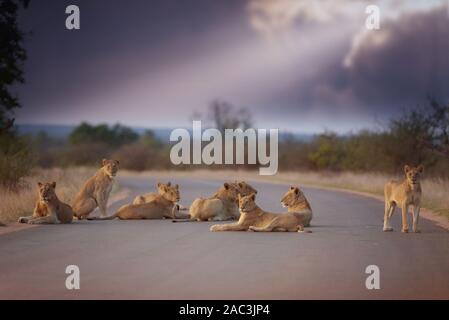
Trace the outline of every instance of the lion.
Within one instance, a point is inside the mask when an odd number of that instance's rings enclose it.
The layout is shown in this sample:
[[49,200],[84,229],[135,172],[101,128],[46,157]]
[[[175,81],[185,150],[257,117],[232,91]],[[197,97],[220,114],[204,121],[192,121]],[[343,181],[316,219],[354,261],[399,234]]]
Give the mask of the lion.
[[145,203],[150,202],[155,199],[158,195],[162,195],[165,191],[166,189],[164,188],[172,186],[171,185],[171,181],[166,184],[158,182],[156,186],[157,188],[157,193],[153,192],[148,193],[138,196],[133,200],[132,204],[141,204]]
[[409,206],[413,205],[413,232],[419,233],[418,225],[422,192],[420,181],[424,169],[423,164],[415,167],[404,165],[405,179],[401,182],[393,180],[385,184],[384,191],[385,202],[384,221],[383,232],[394,231],[390,224],[390,220],[395,210],[396,206],[399,206],[402,210],[402,232],[407,233],[409,229],[408,225],[407,214],[409,211]]
[[238,195],[239,202],[240,216],[238,222],[229,224],[220,224],[211,226],[210,231],[246,231],[269,232],[273,231],[292,232],[304,232],[303,216],[290,213],[283,213],[277,214],[264,211],[255,203],[256,196],[255,193],[245,196]]
[[162,194],[158,195],[150,202],[139,204],[131,204],[121,207],[116,213],[109,217],[95,218],[88,218],[88,220],[111,220],[117,218],[124,220],[147,219],[162,219],[169,218],[173,219],[180,218],[186,219],[189,218],[189,214],[183,214],[179,212],[179,206],[177,203],[180,199],[179,185],[170,186],[165,185],[161,188]]
[[18,223],[38,224],[42,224],[71,223],[73,219],[74,213],[71,207],[59,200],[55,192],[56,182],[48,183],[44,183],[38,182],[38,189],[39,197],[36,203],[32,216],[26,217],[21,217],[18,219]]
[[107,216],[107,204],[114,180],[119,168],[119,161],[103,159],[102,162],[102,167],[98,170],[94,176],[88,179],[75,198],[72,206],[76,217],[79,219],[84,219],[99,206],[100,213],[103,217]]
[[281,203],[283,207],[288,207],[288,212],[293,214],[303,216],[303,221],[304,227],[309,227],[313,216],[312,209],[310,205],[303,192],[297,187],[291,186],[290,188],[284,195],[281,199]]
[[204,199],[205,198],[199,198],[194,200],[189,210],[191,221],[221,221],[238,219],[240,214],[239,213],[237,203],[239,191],[235,184],[226,182],[212,197]]
[[252,187],[251,185],[244,181],[236,181],[232,183],[231,184],[235,186],[240,194],[240,195],[245,196],[253,193],[257,194],[257,190]]

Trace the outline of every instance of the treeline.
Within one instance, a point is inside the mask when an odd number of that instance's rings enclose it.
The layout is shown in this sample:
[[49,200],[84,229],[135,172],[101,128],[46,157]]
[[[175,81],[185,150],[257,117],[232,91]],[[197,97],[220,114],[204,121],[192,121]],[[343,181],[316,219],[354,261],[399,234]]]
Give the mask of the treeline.
[[[408,113],[398,119],[391,121],[385,130],[376,132],[367,130],[342,136],[332,132],[325,132],[315,136],[309,141],[304,141],[291,135],[283,138],[279,145],[279,171],[298,170],[376,172],[397,173],[404,164],[425,164],[427,174],[449,177],[449,159],[447,151],[447,140],[449,112],[449,106],[443,106],[431,100],[430,106],[425,109]],[[37,155],[36,164],[42,167],[92,165],[97,165],[100,158],[111,157],[120,161],[122,168],[137,171],[156,169],[184,169],[201,168],[201,165],[189,166],[174,166],[169,158],[171,145],[166,141],[161,141],[149,130],[140,136],[129,128],[118,125],[111,127],[104,125],[92,126],[84,122],[74,130],[64,145],[41,135],[33,139],[33,151]],[[255,169],[259,166],[249,165],[212,165],[209,169],[238,168]],[[447,121],[441,121],[445,116]]]

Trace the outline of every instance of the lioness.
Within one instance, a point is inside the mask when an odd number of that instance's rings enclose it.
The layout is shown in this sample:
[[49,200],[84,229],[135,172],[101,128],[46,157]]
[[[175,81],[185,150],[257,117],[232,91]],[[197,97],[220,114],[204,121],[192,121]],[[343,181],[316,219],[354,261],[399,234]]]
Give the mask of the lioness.
[[240,195],[245,196],[253,193],[257,194],[257,190],[252,187],[251,185],[244,181],[234,181],[236,182],[232,183],[237,189]]
[[119,162],[120,161],[103,159],[102,162],[102,167],[98,170],[94,176],[88,179],[75,198],[73,205],[73,209],[77,218],[82,219],[86,217],[99,206],[101,216],[107,216],[107,204],[110,192],[112,188],[114,178],[118,172]]
[[72,208],[59,200],[55,192],[56,182],[48,183],[44,183],[38,182],[38,189],[39,197],[36,203],[32,216],[26,217],[21,217],[18,219],[18,223],[39,224],[71,223],[74,215]]
[[189,209],[190,217],[191,219],[199,221],[221,221],[233,219],[238,219],[239,214],[237,202],[239,191],[234,184],[226,182],[212,197],[206,199],[202,198],[195,199]]
[[158,195],[163,195],[161,194],[165,193],[166,187],[170,187],[171,185],[171,181],[166,184],[158,182],[157,185],[157,193],[153,192],[148,193],[138,196],[133,200],[132,204],[141,204],[149,202],[155,199]]
[[418,224],[422,191],[420,181],[421,175],[424,169],[422,165],[416,167],[412,167],[408,165],[404,165],[405,178],[402,182],[394,181],[395,180],[386,183],[384,188],[385,204],[384,221],[383,232],[392,231],[393,229],[390,224],[390,220],[395,210],[396,206],[399,206],[402,210],[402,232],[408,232],[409,228],[408,227],[407,215],[409,206],[412,205],[414,210],[413,213],[413,232],[421,232],[418,228]]
[[239,221],[235,223],[215,225],[211,226],[210,231],[269,231],[279,231],[300,232],[304,232],[303,223],[303,216],[290,213],[275,214],[267,212],[258,207],[255,202],[256,196],[254,193],[247,196],[238,195],[239,201],[240,217]]
[[288,207],[288,212],[294,214],[298,216],[302,216],[303,220],[303,227],[309,227],[313,216],[311,207],[304,194],[298,187],[291,186],[290,188],[284,195],[281,199],[281,203],[283,207]]
[[179,205],[175,204],[180,200],[180,194],[178,185],[170,186],[164,185],[161,195],[158,195],[150,202],[142,204],[130,204],[122,207],[113,215],[109,217],[95,218],[87,218],[90,220],[111,220],[117,218],[122,220],[135,219],[159,219],[170,218],[174,219],[179,218],[189,218],[189,214],[183,214],[179,212]]

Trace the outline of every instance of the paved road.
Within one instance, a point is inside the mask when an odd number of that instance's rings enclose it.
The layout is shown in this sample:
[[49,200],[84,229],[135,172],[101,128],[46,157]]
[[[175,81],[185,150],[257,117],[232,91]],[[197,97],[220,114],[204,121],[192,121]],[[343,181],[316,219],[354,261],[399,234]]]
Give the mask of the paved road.
[[[449,232],[423,219],[420,234],[383,233],[381,229],[383,204],[375,200],[338,192],[306,188],[305,192],[312,204],[315,214],[311,234],[285,233],[261,233],[239,232],[213,233],[208,231],[211,223],[173,223],[167,220],[153,221],[81,221],[70,225],[42,226],[0,236],[0,298],[67,299],[75,298],[136,299],[306,299],[313,298],[334,299],[361,298],[376,299],[449,298]],[[181,189],[182,204],[188,206],[196,196],[211,194],[219,185],[219,181],[178,179]],[[279,199],[288,187],[263,183],[253,183],[259,191],[259,204],[268,210],[281,211]],[[78,265],[81,273],[81,290],[69,291],[65,288],[65,267],[72,264]],[[156,181],[140,178],[120,178],[120,184],[133,190],[131,197],[146,190]],[[365,268],[373,263],[380,268],[380,290],[367,290],[365,286]],[[393,219],[393,226],[400,231],[400,218],[397,212]],[[130,199],[126,199],[111,206],[110,213]]]

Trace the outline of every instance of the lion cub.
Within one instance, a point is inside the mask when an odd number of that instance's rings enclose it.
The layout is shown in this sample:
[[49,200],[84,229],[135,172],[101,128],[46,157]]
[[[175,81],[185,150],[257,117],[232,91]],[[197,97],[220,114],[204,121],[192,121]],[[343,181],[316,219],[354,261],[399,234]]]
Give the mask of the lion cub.
[[111,191],[114,179],[118,171],[119,161],[103,159],[102,162],[102,167],[98,170],[94,176],[88,179],[75,198],[73,205],[73,209],[77,218],[82,219],[86,217],[98,207],[98,206],[103,217],[107,216],[107,204],[110,192]]
[[289,213],[302,216],[303,220],[303,227],[309,227],[313,216],[312,209],[303,192],[297,187],[291,186],[290,188],[284,195],[281,199],[281,203],[283,207],[287,207]]
[[256,196],[254,193],[247,196],[238,196],[239,200],[240,218],[237,223],[214,225],[210,228],[210,231],[267,231],[265,232],[274,231],[303,232],[303,216],[288,213],[276,214],[267,212],[258,207],[255,202]]
[[413,206],[413,232],[420,232],[418,225],[422,192],[420,181],[421,175],[424,169],[424,168],[421,164],[417,167],[412,167],[408,165],[404,165],[405,178],[402,182],[394,181],[395,180],[386,183],[384,188],[385,204],[384,221],[383,232],[392,231],[393,229],[390,224],[390,220],[395,210],[396,206],[399,206],[402,210],[402,232],[408,232],[409,228],[408,226],[407,215],[410,204]]
[[32,216],[26,217],[19,217],[18,223],[39,224],[71,223],[74,215],[72,208],[59,200],[55,192],[56,182],[48,183],[44,183],[38,182],[38,186],[39,198],[37,202]]

